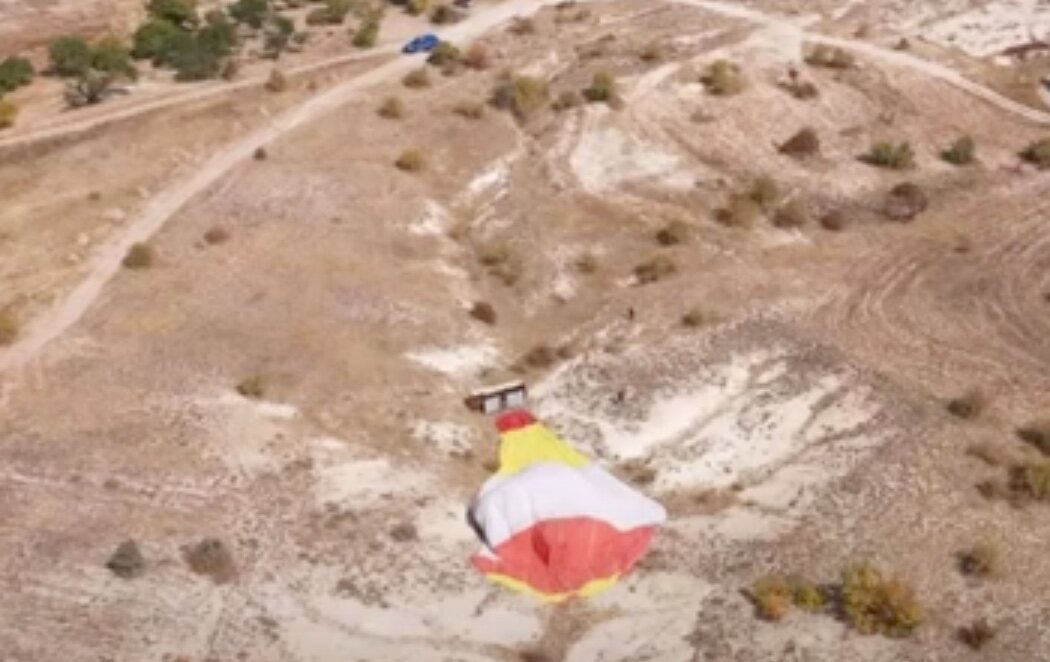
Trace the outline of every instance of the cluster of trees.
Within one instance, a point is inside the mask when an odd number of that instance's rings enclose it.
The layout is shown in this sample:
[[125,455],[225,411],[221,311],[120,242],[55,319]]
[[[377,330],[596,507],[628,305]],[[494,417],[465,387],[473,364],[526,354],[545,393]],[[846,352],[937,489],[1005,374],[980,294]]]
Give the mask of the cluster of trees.
[[13,125],[19,109],[13,102],[4,99],[5,94],[31,82],[35,72],[30,62],[24,58],[16,57],[9,57],[0,62],[0,130]]
[[[229,58],[238,42],[235,8],[244,22],[268,11],[268,1],[252,2],[240,0],[229,8],[229,14],[221,10],[213,10],[206,13],[202,19],[197,10],[195,0],[149,0],[147,7],[149,18],[134,32],[132,54],[138,60],[150,60],[155,66],[174,69],[177,80],[200,80],[215,77],[223,73]],[[259,9],[253,6],[261,3]],[[289,25],[288,34],[293,30]]]

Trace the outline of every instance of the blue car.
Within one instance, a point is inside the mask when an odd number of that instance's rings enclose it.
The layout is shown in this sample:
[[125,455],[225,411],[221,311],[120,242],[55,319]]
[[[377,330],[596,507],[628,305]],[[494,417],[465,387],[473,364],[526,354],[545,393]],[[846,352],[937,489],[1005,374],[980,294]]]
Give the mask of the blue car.
[[429,51],[435,48],[439,42],[439,38],[434,33],[427,33],[414,38],[404,45],[402,52],[406,54],[412,54]]

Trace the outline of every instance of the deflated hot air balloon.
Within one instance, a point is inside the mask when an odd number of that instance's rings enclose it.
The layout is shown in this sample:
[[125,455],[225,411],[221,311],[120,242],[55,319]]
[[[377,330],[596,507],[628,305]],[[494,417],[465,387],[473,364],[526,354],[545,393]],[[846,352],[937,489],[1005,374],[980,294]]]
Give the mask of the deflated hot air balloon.
[[471,521],[485,546],[471,558],[473,565],[493,582],[555,603],[577,596],[589,597],[607,588],[627,573],[645,553],[659,524],[667,519],[663,506],[632,489],[565,443],[524,410],[503,413],[495,422],[501,436],[498,471],[482,487],[469,511]]

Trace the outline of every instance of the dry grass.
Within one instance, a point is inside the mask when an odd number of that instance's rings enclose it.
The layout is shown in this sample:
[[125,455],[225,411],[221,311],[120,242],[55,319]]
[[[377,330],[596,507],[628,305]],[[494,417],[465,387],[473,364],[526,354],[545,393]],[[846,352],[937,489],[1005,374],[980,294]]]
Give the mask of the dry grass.
[[996,632],[995,628],[982,618],[975,621],[969,625],[960,627],[956,632],[956,638],[961,642],[973,650],[977,651],[981,649],[994,638]]
[[466,51],[462,58],[463,65],[470,69],[479,70],[487,69],[489,65],[489,58],[487,49],[482,43],[473,43]]
[[653,283],[675,274],[677,271],[677,266],[671,259],[665,256],[657,256],[637,266],[636,266],[633,272],[638,284],[641,285]]
[[405,149],[393,163],[399,169],[406,172],[418,172],[424,169],[425,165],[425,160],[422,152],[418,149]]
[[248,376],[236,385],[236,391],[243,397],[255,399],[261,399],[265,394],[265,381],[261,376],[257,375]]
[[1045,137],[1030,144],[1020,153],[1020,157],[1025,161],[1035,165],[1041,169],[1050,169],[1050,137]]
[[499,279],[507,286],[513,286],[521,277],[523,268],[519,258],[506,244],[495,242],[480,247],[477,254],[479,262],[488,269],[489,274]]
[[457,115],[464,118],[474,120],[479,120],[483,118],[485,113],[485,108],[484,104],[478,102],[462,101],[453,106],[452,112]]
[[806,63],[814,66],[838,69],[844,69],[854,67],[855,60],[852,54],[842,48],[823,45],[821,44],[813,47],[805,57]]
[[578,272],[589,275],[597,272],[600,267],[597,257],[591,253],[585,253],[577,258],[574,263],[574,266]]
[[402,80],[404,86],[411,89],[419,89],[429,87],[431,83],[428,72],[426,68],[421,68],[408,73]]
[[404,115],[404,107],[402,101],[397,96],[390,96],[385,98],[377,110],[377,114],[381,117],[387,119],[401,119]]
[[885,578],[879,570],[865,562],[847,568],[843,573],[841,589],[841,613],[846,622],[854,629],[862,634],[879,634],[896,638],[909,636],[924,620],[923,610],[910,586],[896,578]]
[[758,617],[767,621],[779,621],[788,613],[793,603],[793,590],[788,581],[780,577],[771,576],[758,579],[748,592],[748,597],[752,600]]
[[230,239],[230,233],[222,227],[213,227],[206,231],[203,236],[205,242],[210,245],[217,245],[225,243]]
[[515,17],[507,31],[512,34],[519,36],[530,35],[536,33],[536,27],[535,23],[531,18],[525,17]]
[[419,538],[417,529],[415,525],[409,522],[402,522],[393,527],[389,532],[391,539],[397,542],[405,543],[418,541]]
[[714,219],[721,224],[730,227],[744,228],[752,227],[762,213],[762,208],[747,195],[743,194],[736,194],[729,197],[726,206],[714,210]]
[[707,320],[707,316],[701,311],[694,308],[683,314],[680,321],[683,326],[689,328],[698,328],[704,325]]
[[20,330],[20,326],[14,314],[7,310],[0,310],[0,346],[10,345],[18,338]]
[[620,473],[627,478],[628,481],[640,486],[644,486],[652,484],[655,480],[657,476],[657,471],[648,464],[645,460],[637,459],[632,459],[621,463],[618,468]]
[[820,221],[821,228],[833,232],[838,232],[844,230],[846,226],[846,218],[844,213],[840,210],[830,210],[821,216]]
[[897,170],[902,170],[910,168],[914,165],[914,153],[909,143],[905,141],[900,143],[880,142],[873,144],[867,153],[858,158],[863,162],[873,166]]
[[658,42],[649,42],[639,53],[639,57],[642,61],[650,63],[658,62],[663,59],[663,50]]
[[901,222],[911,221],[928,207],[929,201],[924,191],[916,184],[909,182],[904,182],[893,187],[886,196],[883,211],[886,217],[891,220]]
[[749,198],[764,211],[768,213],[774,209],[781,199],[781,195],[778,184],[770,176],[760,176],[753,181],[748,194]]
[[616,83],[612,75],[606,71],[599,71],[593,75],[591,84],[581,92],[584,98],[591,103],[612,103],[616,101],[618,97]]
[[152,247],[144,243],[135,243],[129,249],[122,261],[122,265],[126,268],[131,269],[146,269],[153,265],[155,257]]
[[948,147],[942,151],[940,155],[943,160],[954,165],[962,166],[972,163],[975,157],[976,145],[973,139],[969,136],[962,136],[957,139]]
[[656,242],[661,246],[667,247],[687,243],[689,236],[689,228],[683,221],[675,220],[669,223],[656,232],[654,237]]
[[545,105],[548,99],[548,88],[546,82],[537,78],[528,76],[513,76],[499,82],[493,91],[491,98],[491,102],[495,107],[510,111],[520,120],[526,119]]
[[710,94],[718,96],[730,96],[742,92],[746,87],[746,82],[738,65],[723,59],[712,62],[701,77],[701,82]]
[[956,556],[958,568],[963,575],[984,578],[994,577],[1000,573],[1000,549],[993,543],[985,542],[959,552]]
[[1010,468],[1008,485],[1010,492],[1018,498],[1031,501],[1050,501],[1050,462],[1027,462],[1014,465]]
[[578,106],[582,104],[582,98],[575,90],[566,90],[559,94],[555,101],[552,104],[552,108],[556,111],[564,111]]
[[1020,440],[1034,448],[1044,455],[1050,456],[1050,420],[1040,420],[1028,424],[1017,429],[1015,433]]
[[275,68],[271,70],[271,72],[265,84],[265,89],[271,92],[276,93],[282,92],[287,89],[287,85],[288,85],[286,77],[280,69]]
[[210,577],[215,584],[227,584],[237,576],[237,569],[231,553],[222,541],[212,538],[207,538],[194,545],[183,549],[183,558],[194,573]]
[[145,562],[138,545],[134,540],[127,540],[119,544],[106,563],[106,567],[115,575],[123,579],[132,579],[142,575],[145,570]]

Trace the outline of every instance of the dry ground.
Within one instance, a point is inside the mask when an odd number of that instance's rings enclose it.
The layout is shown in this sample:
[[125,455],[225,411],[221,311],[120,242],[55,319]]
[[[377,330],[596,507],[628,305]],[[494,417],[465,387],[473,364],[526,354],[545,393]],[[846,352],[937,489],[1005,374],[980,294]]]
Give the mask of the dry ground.
[[[777,86],[804,45],[796,32],[686,6],[625,1],[540,11],[532,34],[488,33],[492,65],[412,90],[389,78],[267,144],[268,159],[241,161],[174,214],[149,242],[156,256],[151,268],[118,272],[80,319],[52,342],[0,373],[0,586],[0,649],[9,660],[846,660],[1044,660],[1050,569],[1043,561],[1050,509],[983,499],[974,485],[1006,474],[966,453],[976,443],[1022,458],[1013,428],[1050,413],[1050,279],[1047,174],[1019,165],[1016,152],[1048,131],[924,72],[860,56],[856,68],[840,72],[800,67],[821,96],[800,101]],[[465,504],[491,468],[496,444],[489,424],[459,405],[466,389],[518,373],[530,382],[537,411],[581,448],[668,505],[672,518],[637,573],[600,599],[553,609],[489,587],[465,563],[476,544],[462,517]],[[303,83],[283,95],[248,97],[131,120],[72,141],[5,153],[0,220],[0,305],[28,328],[81,279],[90,254],[126,231],[149,201],[186,181],[227,142],[240,146],[311,92]],[[855,634],[828,617],[794,613],[778,624],[759,621],[741,591],[770,571],[833,581],[843,565],[866,558],[913,584],[928,616],[914,636],[901,641]],[[597,70],[614,74],[624,103],[542,111],[522,124],[491,107],[476,121],[451,112],[456,103],[483,101],[505,68],[548,78],[553,96],[585,86]],[[763,173],[809,204],[811,218],[798,229],[781,229],[762,216],[743,228],[715,222],[717,208]],[[909,225],[887,222],[880,213],[885,192],[903,180],[927,190],[930,207]],[[220,538],[234,557],[235,576],[218,582],[189,568],[185,549],[207,538]],[[954,553],[987,538],[1004,550],[1000,576],[978,582],[958,574]],[[855,158],[876,139],[910,140],[917,167],[904,173],[874,169]],[[740,62],[749,85],[725,99],[706,94],[698,74],[716,56]],[[138,541],[147,565],[140,578],[116,578],[104,564],[129,537]],[[981,616],[996,624],[998,634],[979,655],[955,641],[955,629]],[[961,133],[976,138],[979,162],[963,169],[940,162],[936,153]],[[817,130],[822,153],[799,162],[775,147],[805,125]],[[945,401],[975,387],[989,396],[989,407],[974,421],[946,414]],[[659,256],[674,263],[675,273],[641,286],[633,269]],[[410,147],[424,152],[423,170],[403,173],[392,162]],[[405,102],[402,120],[381,119],[376,108],[390,94]],[[477,300],[492,303],[498,319],[488,326],[467,314]],[[844,231],[827,232],[814,219],[830,209],[843,212]],[[654,235],[674,221],[682,242],[663,247]],[[552,349],[553,365],[523,358],[541,345]],[[662,46],[658,62],[638,57],[651,42]],[[204,240],[217,227],[229,234],[223,243]],[[823,29],[839,34],[829,8]],[[337,72],[346,80],[372,64]]]

